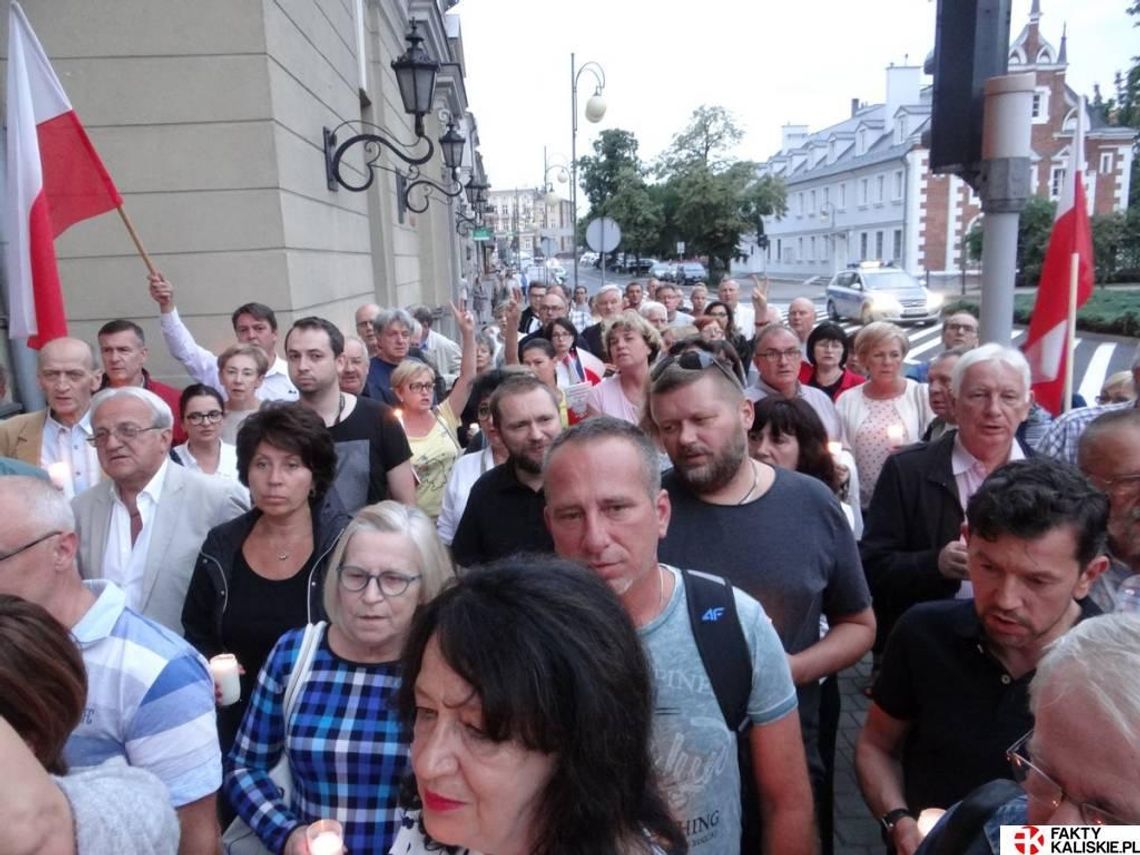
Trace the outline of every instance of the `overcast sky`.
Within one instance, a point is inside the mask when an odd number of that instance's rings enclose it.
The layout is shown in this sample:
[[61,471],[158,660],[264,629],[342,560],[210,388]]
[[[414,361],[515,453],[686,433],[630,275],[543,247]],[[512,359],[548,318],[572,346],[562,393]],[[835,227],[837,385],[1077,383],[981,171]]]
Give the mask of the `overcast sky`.
[[[578,154],[588,154],[598,130],[621,127],[636,134],[644,161],[657,156],[686,124],[693,109],[702,104],[726,106],[746,135],[737,155],[762,161],[779,149],[781,124],[802,122],[815,131],[847,116],[854,96],[870,104],[883,101],[887,64],[921,64],[934,42],[935,0],[796,0],[703,0],[697,3],[651,3],[644,0],[466,0],[457,6],[463,33],[469,103],[477,118],[484,163],[495,189],[535,186],[542,182],[544,144],[552,156],[570,157],[570,53],[575,51],[579,65],[591,59],[605,68],[607,112],[601,123],[592,125],[580,117],[594,86],[589,72],[580,76]],[[1058,48],[1063,24],[1068,23],[1069,86],[1091,98],[1094,82],[1109,96],[1115,71],[1128,69],[1132,55],[1140,53],[1140,30],[1125,12],[1128,0],[1042,0],[1042,34]],[[1011,40],[1026,23],[1031,0],[1013,0]]]

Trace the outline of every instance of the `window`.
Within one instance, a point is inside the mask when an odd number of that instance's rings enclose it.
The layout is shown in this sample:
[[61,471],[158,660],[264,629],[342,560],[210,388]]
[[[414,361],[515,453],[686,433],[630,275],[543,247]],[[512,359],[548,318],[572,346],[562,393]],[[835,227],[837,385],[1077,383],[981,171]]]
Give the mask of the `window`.
[[897,201],[902,199],[903,195],[904,179],[904,174],[902,170],[899,170],[894,173],[894,186],[893,199]]
[[1049,118],[1049,100],[1050,92],[1048,87],[1042,87],[1037,89],[1033,96],[1032,109],[1032,123],[1037,124],[1042,124],[1048,122]]
[[881,260],[884,256],[884,234],[881,230],[875,232],[875,258]]
[[797,215],[802,216],[804,213],[804,194],[802,191],[797,194]]
[[865,206],[868,202],[869,190],[869,179],[863,178],[860,183],[860,204]]
[[827,261],[829,253],[829,246],[830,240],[825,236],[821,238],[820,245],[820,261]]
[[1059,199],[1065,180],[1067,170],[1063,167],[1053,167],[1051,172],[1050,185],[1050,197],[1054,200]]
[[782,239],[776,239],[776,255],[777,259],[782,259]]
[[822,202],[825,207],[830,204],[830,187],[824,187],[822,191]]
[[860,260],[867,260],[868,256],[868,232],[862,232],[860,236]]
[[1100,162],[1099,173],[1110,173],[1113,169],[1113,152],[1102,152],[1100,155]]
[[810,192],[810,213],[814,215],[817,211],[817,195],[815,189]]
[[894,261],[901,262],[902,258],[902,229],[895,229],[893,233],[893,252],[892,257]]
[[876,179],[876,196],[875,201],[878,203],[883,203],[885,196],[885,175],[879,175]]
[[846,209],[847,202],[846,185],[845,183],[839,183],[839,209],[844,210]]
[[1042,97],[1040,93],[1035,93],[1033,97],[1031,115],[1033,119],[1037,119],[1041,115]]
[[797,258],[802,259],[804,258],[804,244],[803,237],[799,237],[797,240]]
[[809,242],[809,250],[808,261],[814,262],[816,259],[816,238],[812,236]]

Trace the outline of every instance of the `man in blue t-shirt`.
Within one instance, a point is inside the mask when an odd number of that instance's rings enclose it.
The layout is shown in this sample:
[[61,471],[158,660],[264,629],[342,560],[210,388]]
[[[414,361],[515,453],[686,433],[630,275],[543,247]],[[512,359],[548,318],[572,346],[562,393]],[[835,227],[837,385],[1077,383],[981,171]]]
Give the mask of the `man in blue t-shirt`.
[[[596,572],[619,596],[643,639],[655,681],[654,760],[668,800],[694,855],[726,855],[740,852],[742,824],[740,769],[736,760],[736,734],[726,723],[698,649],[689,618],[686,589],[678,569],[658,562],[657,543],[669,527],[670,501],[661,486],[657,452],[652,442],[634,424],[601,415],[573,427],[551,445],[544,470],[545,516],[558,554],[581,562]],[[758,602],[736,589],[733,599],[752,665],[747,711],[752,726],[748,734],[758,801],[753,810],[763,816],[764,851],[794,854],[815,851],[811,795],[796,708],[796,696],[786,658],[771,623]]]
[[73,512],[64,495],[49,483],[35,477],[13,476],[0,479],[0,558],[0,593],[18,596],[41,606],[71,631],[84,660],[88,682],[87,705],[81,722],[72,734],[64,751],[69,767],[93,766],[113,757],[122,757],[128,764],[149,770],[165,783],[181,825],[180,853],[216,853],[219,836],[215,802],[222,769],[215,720],[214,685],[205,662],[182,638],[128,608],[123,591],[105,580],[82,582],[76,562],[78,543]]

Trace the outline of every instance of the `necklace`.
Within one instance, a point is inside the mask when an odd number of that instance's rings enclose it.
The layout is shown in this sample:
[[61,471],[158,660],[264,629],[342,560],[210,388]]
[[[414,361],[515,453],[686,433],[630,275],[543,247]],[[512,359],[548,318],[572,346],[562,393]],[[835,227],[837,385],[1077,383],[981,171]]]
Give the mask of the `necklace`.
[[749,489],[737,503],[738,506],[742,505],[751,497],[758,487],[759,475],[759,471],[753,462],[754,461],[748,460],[753,473],[753,480]]

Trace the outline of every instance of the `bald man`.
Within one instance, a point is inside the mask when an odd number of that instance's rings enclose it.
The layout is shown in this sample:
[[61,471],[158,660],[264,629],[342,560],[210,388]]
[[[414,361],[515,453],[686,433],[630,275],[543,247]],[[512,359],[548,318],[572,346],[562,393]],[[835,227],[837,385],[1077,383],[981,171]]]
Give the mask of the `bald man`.
[[787,312],[787,325],[796,335],[800,342],[802,354],[806,360],[806,347],[807,340],[815,324],[816,313],[814,303],[807,297],[797,297],[790,302]]
[[368,303],[361,306],[356,310],[354,319],[357,333],[367,346],[369,359],[378,355],[376,334],[373,323],[375,319],[382,311],[380,306],[374,303]]
[[90,401],[101,382],[102,372],[97,368],[93,351],[86,342],[73,338],[57,338],[45,344],[38,353],[37,381],[47,401],[47,409],[16,416],[0,423],[0,456],[11,457],[48,471],[55,482],[69,498],[98,483],[103,475],[95,449],[87,441],[92,435],[89,410]]

